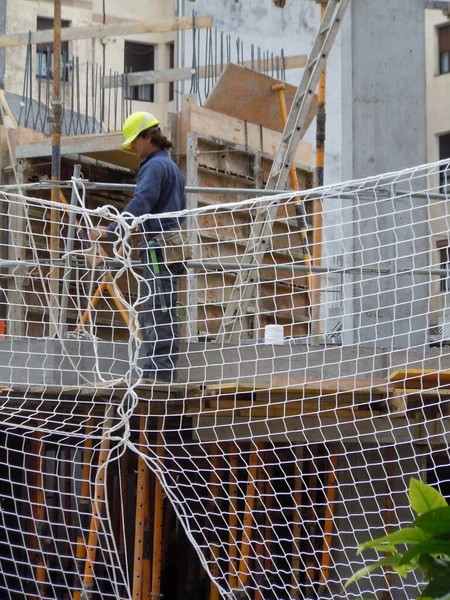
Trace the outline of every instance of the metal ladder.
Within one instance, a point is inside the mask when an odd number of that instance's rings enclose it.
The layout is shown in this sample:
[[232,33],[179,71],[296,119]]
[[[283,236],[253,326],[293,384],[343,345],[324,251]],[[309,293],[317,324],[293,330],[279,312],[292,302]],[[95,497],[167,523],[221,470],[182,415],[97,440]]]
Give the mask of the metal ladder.
[[[329,0],[301,80],[296,92],[273,164],[265,188],[284,190],[288,182],[290,166],[294,158],[299,143],[305,133],[306,118],[310,109],[318,83],[350,0]],[[279,207],[278,202],[256,210],[248,242],[241,258],[242,263],[255,265],[255,269],[237,270],[235,283],[217,337],[224,336],[223,341],[230,342],[233,335],[237,334],[236,325],[247,313],[256,291],[258,278],[258,265],[262,263],[266,249],[272,233],[272,225]]]

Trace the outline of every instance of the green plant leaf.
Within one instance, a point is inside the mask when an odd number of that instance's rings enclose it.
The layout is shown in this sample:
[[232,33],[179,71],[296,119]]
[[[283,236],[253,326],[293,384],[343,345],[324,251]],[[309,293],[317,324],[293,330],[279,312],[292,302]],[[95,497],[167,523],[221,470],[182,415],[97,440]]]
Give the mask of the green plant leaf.
[[348,581],[346,582],[344,587],[346,588],[352,583],[361,579],[377,568],[384,566],[390,566],[395,569],[398,567],[401,559],[401,555],[396,555],[394,556],[384,557],[376,562],[366,566],[362,568],[352,575]]
[[450,575],[447,574],[442,576],[434,578],[426,587],[422,592],[422,596],[428,597],[441,600],[450,597]]
[[450,506],[446,506],[431,510],[421,515],[414,520],[414,525],[431,536],[441,536],[450,533]]
[[[363,550],[371,548],[380,551],[393,552],[396,544],[416,544],[425,541],[429,539],[429,535],[419,528],[404,528],[379,538],[372,540],[370,540],[358,546],[358,554]],[[388,549],[393,547],[394,549]]]
[[400,561],[399,565],[402,566],[410,563],[414,559],[421,554],[438,555],[445,555],[450,556],[450,542],[438,539],[430,539],[426,541],[418,544],[414,546],[404,554]]
[[423,572],[425,577],[425,579],[429,580],[447,573],[450,574],[450,559],[446,558],[437,558],[433,557],[428,554],[423,554],[418,557],[417,561],[418,565]]
[[432,487],[413,477],[410,482],[409,491],[409,497],[412,509],[419,515],[421,515],[436,508],[448,506],[448,505],[444,497],[436,490]]

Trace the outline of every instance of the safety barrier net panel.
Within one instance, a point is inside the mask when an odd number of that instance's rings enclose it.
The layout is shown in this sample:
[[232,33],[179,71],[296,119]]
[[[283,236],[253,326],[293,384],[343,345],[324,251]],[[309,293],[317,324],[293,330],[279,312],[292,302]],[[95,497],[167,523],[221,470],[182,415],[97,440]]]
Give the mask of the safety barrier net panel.
[[[0,547],[0,597],[7,598],[136,598],[153,596],[270,599],[356,598],[387,591],[397,600],[417,596],[420,583],[412,572],[403,579],[393,572],[378,570],[344,590],[344,583],[355,570],[376,560],[375,554],[356,555],[357,544],[412,522],[407,492],[411,477],[420,478],[450,495],[448,424],[450,312],[447,306],[450,221],[446,163],[437,163],[382,176],[301,192],[203,207],[161,217],[120,215],[114,208],[87,209],[83,180],[72,181],[72,203],[53,203],[24,188],[21,194],[1,192],[0,412],[1,502]],[[92,242],[98,223],[116,228],[108,239]],[[162,225],[181,223],[182,234],[173,231],[163,239],[154,234]]]

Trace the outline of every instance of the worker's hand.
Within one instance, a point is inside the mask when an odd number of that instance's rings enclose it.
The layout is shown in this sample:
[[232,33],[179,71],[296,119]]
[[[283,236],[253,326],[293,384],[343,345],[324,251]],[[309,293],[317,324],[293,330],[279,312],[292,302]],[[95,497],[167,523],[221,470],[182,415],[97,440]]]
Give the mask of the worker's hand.
[[89,237],[92,241],[96,241],[102,238],[104,238],[108,237],[107,228],[103,226],[99,226],[95,229],[93,229],[89,230]]

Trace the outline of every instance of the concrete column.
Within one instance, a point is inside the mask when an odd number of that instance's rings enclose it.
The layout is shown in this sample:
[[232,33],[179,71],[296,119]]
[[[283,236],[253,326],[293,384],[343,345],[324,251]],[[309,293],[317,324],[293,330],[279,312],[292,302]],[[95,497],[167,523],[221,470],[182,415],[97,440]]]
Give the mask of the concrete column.
[[[345,179],[362,178],[426,163],[425,62],[424,13],[423,0],[380,0],[376,2],[352,2],[351,7],[351,26],[344,28],[342,51],[343,169]],[[390,347],[405,347],[423,344],[427,335],[427,318],[428,280],[422,276],[386,276],[378,279],[370,276],[346,277],[343,312],[344,343],[358,343]],[[392,270],[423,267],[427,265],[427,205],[425,200],[410,196],[379,201],[381,195],[368,193],[360,196],[353,209],[344,211],[343,238],[353,238],[350,248],[347,240],[346,266],[361,266],[366,264]],[[389,188],[384,195],[389,196]]]
[[[0,34],[6,34],[6,0],[0,0]],[[0,50],[0,88],[4,89],[5,65],[5,47]]]

